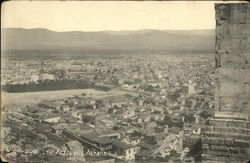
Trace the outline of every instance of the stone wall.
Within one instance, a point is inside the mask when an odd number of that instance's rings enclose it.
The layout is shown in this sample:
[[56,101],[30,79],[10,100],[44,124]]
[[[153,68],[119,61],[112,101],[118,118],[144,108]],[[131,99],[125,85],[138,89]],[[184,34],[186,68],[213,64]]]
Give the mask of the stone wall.
[[250,32],[250,5],[245,3],[236,3],[232,4],[229,3],[225,4],[215,4],[216,18],[216,38],[215,61],[215,65],[216,69],[215,74],[215,110],[214,117],[210,119],[208,126],[205,126],[202,141],[202,157],[203,161],[228,162],[244,162],[250,158],[249,151],[250,153],[250,122],[249,118],[250,102],[250,88],[249,84],[250,78],[250,40],[249,36]]
[[216,88],[215,97],[217,104],[216,110],[220,111],[224,111],[247,112],[249,107],[248,103],[250,90],[249,84],[250,78],[249,72],[250,66],[250,54],[249,56],[250,48],[250,42],[249,38],[250,30],[250,17],[249,4],[215,4],[216,16],[216,80]]

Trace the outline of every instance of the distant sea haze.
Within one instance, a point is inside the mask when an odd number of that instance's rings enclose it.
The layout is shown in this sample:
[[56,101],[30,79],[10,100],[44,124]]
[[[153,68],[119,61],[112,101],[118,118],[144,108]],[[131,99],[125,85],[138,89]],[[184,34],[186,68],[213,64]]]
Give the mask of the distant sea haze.
[[108,51],[106,50],[115,51],[160,51],[186,53],[207,53],[214,52],[215,46],[215,29],[207,30],[182,30],[178,31],[172,30],[157,30],[151,29],[147,30],[125,31],[111,31],[89,32],[72,31],[70,32],[56,32],[41,28],[35,29],[11,28],[4,28],[2,31],[2,50],[13,51],[28,51],[32,50],[43,51],[52,51],[60,53],[60,51],[69,50],[78,52],[91,50],[98,51]]

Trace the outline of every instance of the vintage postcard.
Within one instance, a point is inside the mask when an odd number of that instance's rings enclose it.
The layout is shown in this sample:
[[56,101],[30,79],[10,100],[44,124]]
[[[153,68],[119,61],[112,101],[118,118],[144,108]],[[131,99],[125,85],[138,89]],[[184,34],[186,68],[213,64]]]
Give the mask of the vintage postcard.
[[1,10],[1,149],[1,160],[11,162],[70,162],[105,163],[128,162],[139,163],[143,162],[186,163],[243,163],[248,161],[250,157],[250,118],[249,114],[250,104],[250,72],[250,5],[246,2],[194,1],[27,1],[6,1],[2,3]]

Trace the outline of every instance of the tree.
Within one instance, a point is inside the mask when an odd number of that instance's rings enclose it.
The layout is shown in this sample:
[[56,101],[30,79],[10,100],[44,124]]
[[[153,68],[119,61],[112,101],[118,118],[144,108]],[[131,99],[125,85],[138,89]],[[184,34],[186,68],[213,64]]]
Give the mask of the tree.
[[152,144],[156,144],[157,143],[156,138],[155,136],[147,136],[146,139],[147,143]]
[[185,122],[192,123],[195,121],[195,118],[193,114],[188,114],[186,115],[185,116]]
[[207,118],[212,116],[212,114],[205,110],[201,112],[200,115],[203,119],[207,119]]
[[113,111],[113,108],[108,108],[107,114],[108,113],[109,114],[113,113],[114,109]]
[[137,136],[141,137],[142,135],[142,133],[138,131],[135,130],[131,135],[132,136]]
[[179,134],[179,132],[182,130],[178,127],[171,127],[169,130],[170,133]]
[[113,125],[113,130],[117,130],[121,128],[122,127],[114,126]]
[[177,152],[176,151],[172,149],[171,151],[170,149],[170,156],[173,157],[177,156]]

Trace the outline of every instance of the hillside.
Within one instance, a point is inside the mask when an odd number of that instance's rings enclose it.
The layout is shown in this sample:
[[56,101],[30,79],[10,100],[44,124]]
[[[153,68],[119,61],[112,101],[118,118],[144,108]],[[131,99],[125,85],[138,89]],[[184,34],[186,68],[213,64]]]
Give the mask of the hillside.
[[7,50],[46,50],[69,49],[94,49],[103,50],[107,49],[116,50],[151,50],[182,51],[214,51],[215,37],[214,30],[184,30],[178,31],[166,30],[162,31],[158,30],[150,30],[124,31],[111,31],[89,32],[71,31],[73,32],[57,32],[45,29],[34,29],[12,28],[5,28],[1,30],[2,36],[2,49]]

